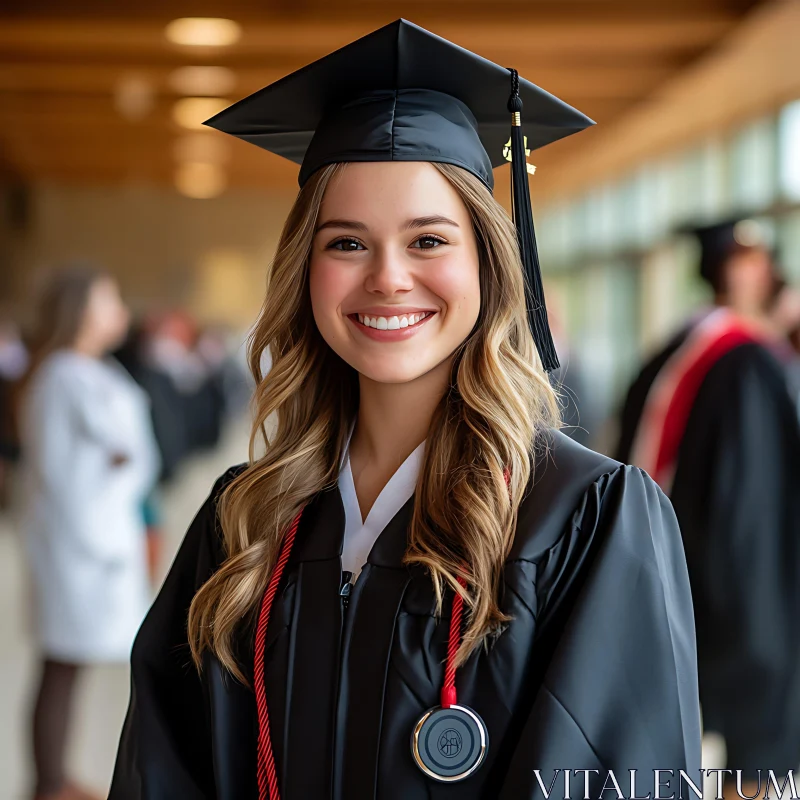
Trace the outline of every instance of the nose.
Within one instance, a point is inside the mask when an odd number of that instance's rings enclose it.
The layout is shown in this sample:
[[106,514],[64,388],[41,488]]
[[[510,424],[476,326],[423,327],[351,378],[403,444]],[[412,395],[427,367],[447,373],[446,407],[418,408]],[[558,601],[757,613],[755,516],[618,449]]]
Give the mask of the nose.
[[374,255],[370,262],[365,280],[365,289],[372,293],[384,296],[389,296],[413,289],[414,283],[413,276],[401,253],[389,246],[385,246],[373,251]]

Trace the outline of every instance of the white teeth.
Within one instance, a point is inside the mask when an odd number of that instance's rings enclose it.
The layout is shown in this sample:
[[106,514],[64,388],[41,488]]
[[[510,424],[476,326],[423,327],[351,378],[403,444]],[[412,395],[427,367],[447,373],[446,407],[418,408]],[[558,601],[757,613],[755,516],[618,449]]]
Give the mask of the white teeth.
[[427,316],[433,312],[423,312],[418,313],[388,317],[377,316],[373,317],[365,315],[357,314],[358,319],[363,325],[380,330],[395,330],[412,326],[416,324]]

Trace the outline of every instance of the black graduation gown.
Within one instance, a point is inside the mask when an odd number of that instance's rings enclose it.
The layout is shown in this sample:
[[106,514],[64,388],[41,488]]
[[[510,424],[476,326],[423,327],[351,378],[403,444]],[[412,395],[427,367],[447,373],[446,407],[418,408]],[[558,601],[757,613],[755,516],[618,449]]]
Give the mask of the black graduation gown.
[[[628,769],[638,769],[637,792],[653,792],[653,769],[686,769],[696,782],[700,765],[700,733],[693,617],[685,560],[676,521],[668,500],[645,474],[592,452],[556,433],[550,451],[538,464],[535,485],[520,507],[517,534],[505,568],[501,607],[515,618],[487,651],[480,648],[456,674],[458,700],[481,714],[489,733],[488,757],[478,771],[461,783],[442,784],[425,777],[412,760],[409,737],[421,713],[438,703],[443,676],[451,596],[446,596],[443,619],[436,623],[432,585],[423,569],[401,565],[413,498],[402,508],[376,541],[344,612],[339,597],[344,511],[337,487],[321,493],[305,511],[273,610],[265,644],[266,686],[274,750],[284,800],[453,798],[507,800],[541,796],[534,768],[548,787],[556,770],[589,768],[593,797],[612,769],[627,793]],[[132,657],[132,693],[109,800],[255,799],[257,715],[252,691],[225,676],[215,658],[207,657],[202,678],[190,666],[185,630],[186,611],[196,589],[219,564],[221,552],[213,498],[225,482],[223,477],[191,526],[167,580],[137,638]],[[248,677],[252,677],[251,635],[239,640]],[[572,797],[583,795],[583,775],[572,780]],[[564,796],[562,771],[551,797]]]
[[662,349],[655,353],[644,365],[628,390],[620,416],[620,430],[618,444],[613,457],[623,463],[630,463],[634,444],[648,395],[661,370],[686,340],[694,327],[694,323],[690,323],[675,334]]
[[782,366],[759,344],[743,344],[721,357],[708,373],[695,400],[679,451],[671,497],[681,526],[694,599],[698,640],[699,674],[704,726],[725,735],[729,765],[755,777],[757,768],[786,772],[800,766],[800,434],[795,407],[788,393]]
[[159,449],[161,464],[160,480],[164,482],[171,480],[180,465],[190,450],[184,397],[168,374],[149,365],[141,356],[139,337],[135,336],[114,354],[116,358],[146,393],[150,401],[150,412],[154,435]]

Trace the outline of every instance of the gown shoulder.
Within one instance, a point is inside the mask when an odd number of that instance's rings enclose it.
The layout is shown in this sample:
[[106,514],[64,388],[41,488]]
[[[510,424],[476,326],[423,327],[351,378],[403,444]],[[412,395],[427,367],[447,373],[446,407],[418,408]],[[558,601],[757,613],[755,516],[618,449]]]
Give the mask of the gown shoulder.
[[582,508],[585,512],[587,496],[593,492],[604,495],[607,487],[628,475],[645,485],[653,482],[643,472],[585,447],[555,429],[541,437],[537,445],[532,479],[518,512],[517,534],[509,559],[536,560],[560,541],[569,531],[570,525],[581,527]]
[[782,400],[789,399],[786,381],[786,374],[777,354],[763,344],[756,342],[747,342],[735,347],[719,359],[710,370],[701,389],[712,392],[719,387],[722,391],[741,391],[741,387],[746,387],[752,384],[766,386],[769,391],[776,391],[776,395]]
[[231,482],[247,469],[248,464],[244,462],[231,466],[220,475],[215,482],[212,491],[212,496],[218,499],[219,495],[224,491]]
[[[537,797],[533,765],[549,780],[567,765],[626,775],[636,768],[644,785],[655,768],[684,769],[696,781],[700,765],[700,724],[693,611],[685,557],[675,514],[667,497],[644,471],[592,452],[559,433],[552,433],[538,460],[529,492],[519,508],[515,540],[506,568],[506,586],[516,596],[534,596],[528,604],[535,618],[534,651],[536,655],[533,682],[539,687],[500,798]],[[600,793],[601,777],[590,794]]]

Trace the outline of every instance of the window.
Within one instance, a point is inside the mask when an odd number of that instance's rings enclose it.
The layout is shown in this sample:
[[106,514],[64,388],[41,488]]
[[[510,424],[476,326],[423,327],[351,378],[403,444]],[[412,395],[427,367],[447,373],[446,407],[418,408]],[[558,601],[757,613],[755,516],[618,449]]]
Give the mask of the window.
[[779,118],[779,146],[778,167],[781,192],[786,199],[800,202],[800,99],[784,107]]
[[758,210],[771,204],[775,196],[776,173],[775,130],[772,118],[757,121],[746,126],[732,137],[730,149],[730,182],[732,209],[739,211]]

